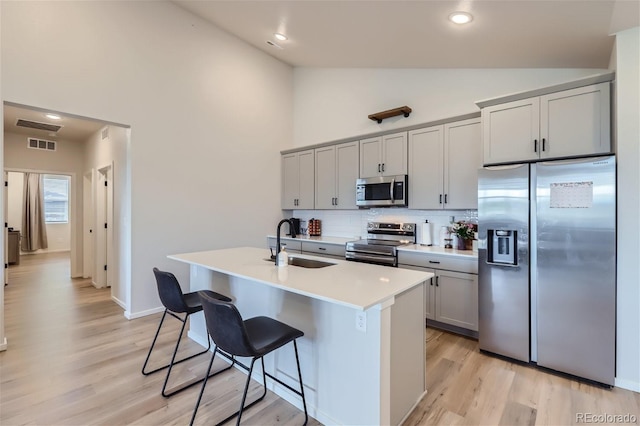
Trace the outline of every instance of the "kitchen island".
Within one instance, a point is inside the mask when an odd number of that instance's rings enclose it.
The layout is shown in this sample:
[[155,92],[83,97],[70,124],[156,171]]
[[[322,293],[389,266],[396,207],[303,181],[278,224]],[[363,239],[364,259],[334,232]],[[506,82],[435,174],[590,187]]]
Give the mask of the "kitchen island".
[[[302,255],[296,257],[331,262],[330,266],[319,268],[307,268],[296,266],[278,267],[268,260],[269,250],[245,247],[172,255],[168,258],[190,264],[190,291],[210,289],[230,296],[245,319],[261,315],[273,317],[303,331],[305,335],[298,343],[302,373],[309,414],[324,424],[399,424],[425,393],[425,360],[424,283],[432,277],[432,273]],[[285,347],[265,358],[266,370],[294,387],[298,387],[294,352]],[[189,337],[201,344],[206,345],[206,330],[202,313],[191,316]],[[269,389],[300,408],[301,400],[284,387],[268,382]]]

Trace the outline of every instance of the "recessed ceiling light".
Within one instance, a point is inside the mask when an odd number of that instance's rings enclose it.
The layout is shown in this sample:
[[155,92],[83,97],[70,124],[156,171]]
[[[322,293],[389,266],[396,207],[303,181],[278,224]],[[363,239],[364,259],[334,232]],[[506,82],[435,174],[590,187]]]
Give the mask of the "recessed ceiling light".
[[62,118],[58,115],[49,113],[44,115],[46,116],[46,117],[53,120],[59,120]]
[[281,41],[285,41],[289,38],[283,34],[279,33],[274,33],[275,38]]
[[473,20],[473,16],[470,14],[466,12],[455,12],[450,15],[449,16],[449,20],[457,24],[465,24],[470,22]]

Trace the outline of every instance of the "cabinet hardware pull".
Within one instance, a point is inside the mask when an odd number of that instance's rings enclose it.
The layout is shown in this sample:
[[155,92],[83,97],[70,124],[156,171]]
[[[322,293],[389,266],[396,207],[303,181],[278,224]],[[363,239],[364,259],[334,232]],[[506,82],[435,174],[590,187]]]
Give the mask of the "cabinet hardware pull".
[[534,152],[538,153],[537,152],[537,146],[538,142],[537,139],[534,139]]
[[337,207],[338,203],[338,199],[336,196],[335,200],[335,204]]
[[382,172],[386,171],[384,170],[385,168],[385,163],[382,163]]
[[433,282],[434,278],[430,279],[430,285],[433,286]]
[[544,153],[545,149],[545,143],[546,141],[544,137],[542,140],[542,150]]
[[446,204],[448,203],[447,199],[447,195],[449,194],[445,194],[444,197],[444,203]]
[[442,204],[442,194],[440,194],[439,199],[439,203]]
[[378,163],[378,171],[380,174],[381,170],[381,165],[382,164]]
[[432,264],[440,264],[440,261],[433,261],[429,260],[429,263]]
[[326,251],[327,249],[323,247],[319,247],[318,249],[322,251]]
[[434,277],[436,278],[436,287],[440,286],[439,285],[439,278],[438,276]]

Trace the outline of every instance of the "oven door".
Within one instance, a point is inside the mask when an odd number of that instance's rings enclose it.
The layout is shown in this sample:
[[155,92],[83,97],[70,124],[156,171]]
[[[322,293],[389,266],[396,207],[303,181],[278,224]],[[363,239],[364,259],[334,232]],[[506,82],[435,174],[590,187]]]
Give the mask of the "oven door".
[[389,207],[393,206],[400,207],[407,207],[407,196],[408,192],[407,183],[408,180],[406,175],[384,176],[356,180],[356,205],[362,207]]

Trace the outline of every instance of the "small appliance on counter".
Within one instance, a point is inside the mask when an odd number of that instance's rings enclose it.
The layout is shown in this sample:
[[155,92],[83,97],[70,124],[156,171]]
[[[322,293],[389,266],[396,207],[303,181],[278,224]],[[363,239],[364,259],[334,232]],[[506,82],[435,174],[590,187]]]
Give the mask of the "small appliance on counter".
[[287,235],[291,235],[292,233],[292,229],[293,227],[294,235],[299,235],[301,234],[300,229],[300,219],[298,218],[290,218],[289,233],[288,231]]
[[312,219],[314,218],[308,220],[308,230],[309,236],[321,236],[321,221],[318,219]]

